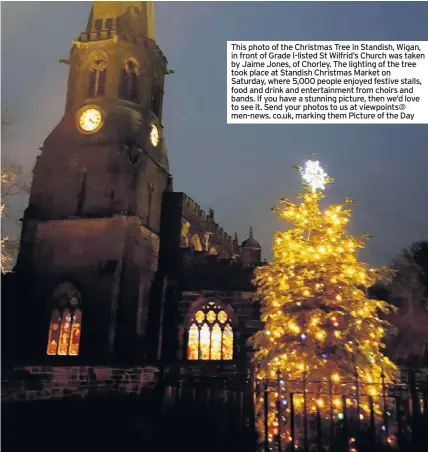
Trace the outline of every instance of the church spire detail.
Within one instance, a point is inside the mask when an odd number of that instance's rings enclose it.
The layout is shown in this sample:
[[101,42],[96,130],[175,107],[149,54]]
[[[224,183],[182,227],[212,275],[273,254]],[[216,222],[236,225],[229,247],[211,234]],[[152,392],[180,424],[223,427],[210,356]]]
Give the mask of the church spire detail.
[[168,72],[166,59],[155,40],[154,1],[99,1],[93,2],[86,28],[73,43],[68,64],[70,68],[64,119],[75,124],[67,126],[67,130],[74,131],[74,138],[78,140],[84,136],[90,136],[93,141],[106,141],[119,139],[120,143],[133,143],[139,149],[144,149],[164,170],[169,171],[167,152],[163,135],[162,114],[164,92],[165,76]]
[[154,5],[153,1],[98,1],[93,3],[86,30],[87,33],[98,32],[114,29],[125,32],[139,38],[147,38],[155,40],[155,26]]
[[244,248],[261,249],[260,245],[258,241],[254,239],[253,233],[253,229],[251,226],[249,229],[249,237],[242,243],[242,247]]

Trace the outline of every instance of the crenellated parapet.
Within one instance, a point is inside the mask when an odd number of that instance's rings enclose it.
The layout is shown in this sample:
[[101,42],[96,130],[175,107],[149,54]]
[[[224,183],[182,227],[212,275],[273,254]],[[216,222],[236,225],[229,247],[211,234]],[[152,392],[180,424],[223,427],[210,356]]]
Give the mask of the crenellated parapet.
[[73,45],[78,48],[85,47],[91,48],[91,44],[94,47],[98,45],[100,41],[104,41],[104,45],[108,42],[116,44],[120,41],[123,42],[129,42],[133,44],[141,44],[153,52],[155,52],[157,57],[164,61],[165,67],[167,64],[167,59],[154,40],[144,37],[139,37],[137,38],[131,37],[126,33],[121,33],[116,29],[103,29],[105,30],[86,32],[81,32],[77,40],[73,41]]
[[211,208],[206,212],[191,198],[182,192],[167,192],[164,196],[164,204],[162,217],[163,233],[162,253],[167,267],[175,266],[178,262],[177,257],[188,249],[204,255],[218,256],[219,259],[228,259],[240,262],[244,264],[259,265],[261,261],[261,252],[260,245],[252,237],[251,231],[250,238],[239,244],[236,232],[234,238],[224,230],[223,226],[215,221],[214,212]]
[[151,50],[156,52],[158,57],[163,60],[166,67],[167,60],[155,42],[155,28],[154,7],[153,2],[148,1],[142,2],[132,2],[123,1],[119,2],[95,2],[92,8],[86,29],[73,44],[77,47],[88,46],[99,41],[110,41],[116,43],[130,43],[136,45],[143,45]]
[[238,258],[245,259],[245,254],[242,248],[224,229],[221,225],[215,222],[213,209],[209,209],[208,213],[204,210],[191,198],[182,192],[181,195],[182,216],[181,221],[182,222],[180,244],[180,248],[189,248],[197,251],[219,256],[221,258],[227,258],[234,259]]

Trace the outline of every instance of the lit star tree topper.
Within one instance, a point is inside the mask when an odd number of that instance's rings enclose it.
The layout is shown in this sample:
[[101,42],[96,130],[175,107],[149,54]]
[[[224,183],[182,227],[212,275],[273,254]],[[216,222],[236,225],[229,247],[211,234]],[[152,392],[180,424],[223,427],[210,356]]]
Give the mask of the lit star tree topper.
[[[302,393],[301,381],[317,382],[308,393],[307,406],[328,406],[328,399],[321,394],[329,394],[329,381],[350,391],[349,398],[353,401],[357,396],[353,392],[356,372],[364,392],[373,395],[378,392],[380,381],[393,382],[397,376],[396,367],[383,353],[383,341],[390,325],[380,313],[388,314],[393,308],[385,302],[369,298],[367,290],[379,280],[385,280],[391,272],[386,268],[370,269],[368,265],[358,259],[358,250],[364,247],[368,236],[353,236],[347,230],[347,225],[352,213],[349,206],[354,202],[349,198],[342,204],[322,207],[319,202],[325,198],[323,190],[327,184],[333,181],[320,166],[318,162],[308,161],[303,168],[299,168],[303,181],[303,193],[298,194],[299,202],[281,199],[281,205],[273,209],[280,218],[292,225],[284,231],[278,231],[274,233],[272,261],[256,269],[254,281],[257,298],[260,302],[263,328],[252,336],[250,343],[254,348],[253,359],[257,369],[257,379],[280,380],[288,382],[283,396],[276,390],[269,392],[269,406],[276,406],[278,398],[284,397],[283,404],[287,403],[287,392]],[[269,414],[269,440],[274,451],[278,432],[277,411],[270,409]],[[257,401],[258,425],[262,439],[264,434],[264,403],[263,395]],[[281,433],[282,442],[287,441],[290,431],[284,424]],[[301,399],[295,407],[296,411],[303,406]],[[328,410],[322,411],[321,415],[328,414]]]
[[320,165],[319,161],[308,160],[304,167],[300,166],[299,171],[301,175],[303,180],[311,189],[314,194],[318,190],[324,190],[326,183],[328,183],[330,179],[326,173]]

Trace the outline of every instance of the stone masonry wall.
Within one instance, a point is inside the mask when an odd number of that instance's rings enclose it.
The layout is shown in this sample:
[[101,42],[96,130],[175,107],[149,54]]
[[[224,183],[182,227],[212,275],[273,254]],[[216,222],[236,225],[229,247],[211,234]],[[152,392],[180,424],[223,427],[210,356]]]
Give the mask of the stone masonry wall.
[[207,252],[213,247],[216,249],[216,253],[221,257],[229,257],[240,256],[244,253],[241,248],[225,230],[219,224],[214,221],[214,211],[210,208],[208,215],[193,199],[181,192],[182,220],[182,242],[185,235],[189,244],[182,243],[182,248],[191,247],[192,245],[191,241],[195,236],[199,237],[200,242],[203,250]]
[[119,368],[105,367],[77,367],[27,366],[18,368],[2,369],[2,402],[27,401],[46,399],[59,399],[67,397],[84,397],[91,393],[115,392],[140,394],[143,387],[153,387],[157,381],[158,369],[154,367]]

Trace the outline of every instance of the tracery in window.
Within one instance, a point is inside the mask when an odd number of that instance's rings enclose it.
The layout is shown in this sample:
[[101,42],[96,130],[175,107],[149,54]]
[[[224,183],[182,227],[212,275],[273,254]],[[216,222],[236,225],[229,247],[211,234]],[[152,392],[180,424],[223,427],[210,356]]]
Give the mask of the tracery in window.
[[195,313],[191,320],[188,333],[188,360],[233,360],[233,329],[231,324],[231,320],[225,310],[216,302],[210,301]]
[[89,98],[100,97],[105,95],[106,82],[107,68],[107,62],[103,55],[96,55],[93,60],[89,70],[89,77],[88,96]]
[[139,92],[138,88],[139,76],[139,66],[137,62],[133,59],[128,59],[125,64],[122,70],[120,78],[119,97],[122,99],[127,100],[133,102],[139,102]]
[[81,304],[81,295],[71,283],[62,283],[54,292],[52,297],[54,307],[52,311],[47,348],[47,355],[76,356],[79,354],[80,339],[81,335],[82,314],[80,306]]

